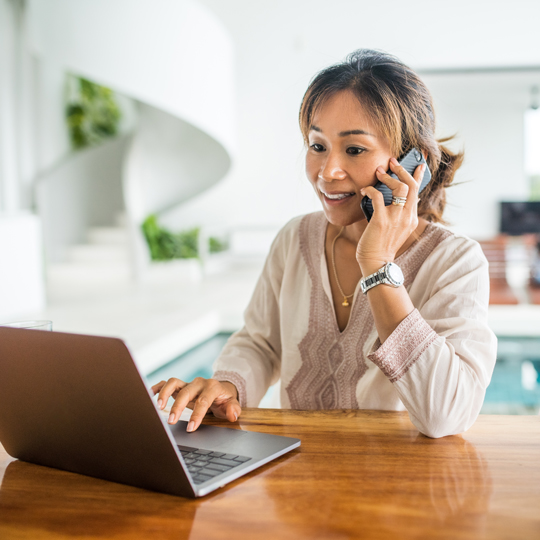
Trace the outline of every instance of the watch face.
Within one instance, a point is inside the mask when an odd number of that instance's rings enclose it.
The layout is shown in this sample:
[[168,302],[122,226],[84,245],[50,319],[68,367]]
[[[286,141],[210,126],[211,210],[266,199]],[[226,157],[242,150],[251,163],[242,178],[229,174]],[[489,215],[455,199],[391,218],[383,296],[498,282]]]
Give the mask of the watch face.
[[395,285],[399,286],[403,284],[404,280],[404,276],[400,267],[393,263],[389,263],[386,268],[386,273],[390,281]]

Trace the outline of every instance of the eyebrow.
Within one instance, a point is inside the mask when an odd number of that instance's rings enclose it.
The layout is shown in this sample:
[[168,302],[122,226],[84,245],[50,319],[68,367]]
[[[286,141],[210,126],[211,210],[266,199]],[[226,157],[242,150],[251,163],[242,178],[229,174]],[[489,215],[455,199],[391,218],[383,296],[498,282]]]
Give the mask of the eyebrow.
[[[341,137],[343,137],[351,135],[366,135],[374,137],[376,136],[364,130],[359,129],[355,129],[353,130],[343,131],[338,134]],[[322,133],[322,130],[318,127],[314,125],[313,124],[310,128],[310,129]]]

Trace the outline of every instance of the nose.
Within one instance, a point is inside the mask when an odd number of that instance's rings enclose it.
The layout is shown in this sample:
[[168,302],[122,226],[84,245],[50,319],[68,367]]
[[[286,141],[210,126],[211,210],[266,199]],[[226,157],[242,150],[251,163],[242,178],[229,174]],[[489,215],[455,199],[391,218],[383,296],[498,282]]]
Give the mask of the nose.
[[327,155],[327,159],[322,163],[318,174],[318,178],[326,182],[331,182],[335,180],[341,180],[345,179],[347,175],[345,171],[342,166],[340,158],[337,153],[333,152],[329,152]]

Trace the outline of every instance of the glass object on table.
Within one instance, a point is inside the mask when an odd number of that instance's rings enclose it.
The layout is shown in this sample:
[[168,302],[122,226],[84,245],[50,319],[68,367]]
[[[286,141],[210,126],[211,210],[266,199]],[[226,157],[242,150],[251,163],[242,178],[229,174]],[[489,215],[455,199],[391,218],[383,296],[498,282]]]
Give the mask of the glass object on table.
[[16,322],[0,323],[0,327],[6,327],[26,329],[52,331],[52,321],[46,320],[31,320],[27,321],[20,321]]

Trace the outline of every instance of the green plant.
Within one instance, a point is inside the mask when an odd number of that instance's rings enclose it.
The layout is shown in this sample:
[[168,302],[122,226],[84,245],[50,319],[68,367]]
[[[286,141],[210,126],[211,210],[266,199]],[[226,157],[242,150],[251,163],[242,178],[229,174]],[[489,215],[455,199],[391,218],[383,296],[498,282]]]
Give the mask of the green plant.
[[176,259],[195,258],[199,257],[198,248],[199,228],[195,228],[177,233],[173,233],[167,229],[160,226],[156,215],[149,215],[141,226],[150,250],[151,259],[155,261],[160,261]]
[[209,240],[209,252],[212,253],[218,253],[227,250],[229,246],[228,247],[228,242],[225,240],[219,239],[215,237],[209,237],[208,242]]
[[111,89],[97,84],[84,78],[68,74],[67,78],[66,119],[69,131],[72,149],[80,149],[98,144],[107,138],[114,137],[118,132],[121,115],[121,111],[116,101],[114,93]]
[[533,175],[529,177],[530,183],[530,195],[529,200],[534,201],[540,201],[540,175]]

